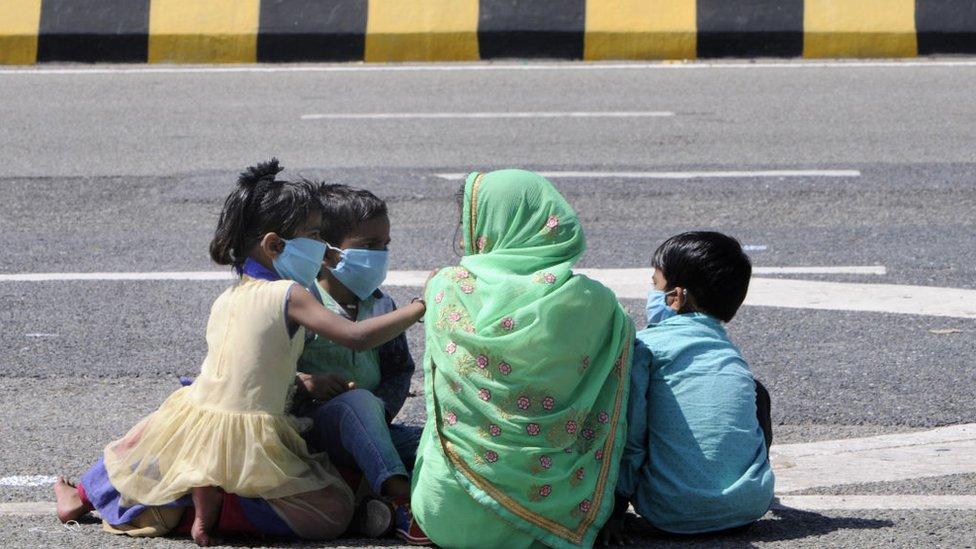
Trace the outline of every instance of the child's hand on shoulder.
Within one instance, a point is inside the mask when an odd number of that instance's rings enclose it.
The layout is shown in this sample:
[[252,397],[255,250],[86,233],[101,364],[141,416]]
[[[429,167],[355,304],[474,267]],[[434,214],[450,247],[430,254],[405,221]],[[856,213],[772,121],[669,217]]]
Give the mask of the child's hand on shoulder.
[[310,374],[298,373],[299,380],[306,392],[314,398],[321,401],[327,401],[349,390],[355,389],[355,382],[347,380],[336,374]]

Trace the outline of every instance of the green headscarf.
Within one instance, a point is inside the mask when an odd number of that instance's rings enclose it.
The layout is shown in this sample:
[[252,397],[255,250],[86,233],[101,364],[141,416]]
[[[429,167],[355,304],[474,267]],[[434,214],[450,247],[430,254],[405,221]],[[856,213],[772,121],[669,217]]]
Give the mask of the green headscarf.
[[585,239],[575,212],[547,179],[528,171],[505,170],[468,176],[465,186],[462,225],[466,255],[458,266],[441,270],[429,283],[427,293],[425,380],[427,393],[428,429],[433,429],[458,481],[477,502],[552,547],[589,546],[612,510],[619,460],[625,438],[625,411],[634,327],[611,290],[570,270],[585,249]]

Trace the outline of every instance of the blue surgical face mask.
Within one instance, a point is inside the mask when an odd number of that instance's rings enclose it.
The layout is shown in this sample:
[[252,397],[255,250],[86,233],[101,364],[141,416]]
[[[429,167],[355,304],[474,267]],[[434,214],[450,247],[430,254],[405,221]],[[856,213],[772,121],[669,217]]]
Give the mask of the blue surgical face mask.
[[654,289],[652,289],[648,296],[646,307],[646,312],[648,325],[658,324],[678,314],[678,313],[667,304],[666,296],[674,293],[674,291],[666,292]]
[[332,246],[327,246],[341,253],[341,259],[335,268],[328,268],[332,274],[361,300],[365,300],[380,286],[387,276],[389,260],[389,254],[388,250],[348,249],[342,249]]
[[284,250],[273,259],[273,265],[278,274],[283,278],[294,281],[306,288],[311,288],[314,284],[322,265],[326,249],[326,243],[308,238],[296,238],[290,240],[284,239],[285,245]]

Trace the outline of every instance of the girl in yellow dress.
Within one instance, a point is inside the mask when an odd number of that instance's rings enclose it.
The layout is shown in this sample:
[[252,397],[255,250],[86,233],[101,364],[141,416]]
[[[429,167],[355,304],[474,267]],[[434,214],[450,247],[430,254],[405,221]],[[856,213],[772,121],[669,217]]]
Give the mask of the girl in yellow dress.
[[[295,418],[285,413],[294,390],[316,392],[314,381],[296,383],[296,362],[304,347],[306,330],[357,350],[370,349],[395,337],[423,316],[426,306],[421,299],[386,315],[354,323],[328,310],[308,291],[320,269],[326,247],[318,235],[322,219],[314,190],[309,184],[277,180],[278,160],[247,169],[226,201],[209,251],[215,263],[234,266],[241,279],[221,294],[213,304],[206,332],[208,352],[195,382],[174,392],[156,411],[138,423],[124,437],[106,446],[103,458],[83,476],[77,488],[60,478],[56,486],[59,518],[64,522],[98,509],[106,531],[139,536],[162,535],[180,527],[181,521],[199,545],[209,545],[214,531],[330,540],[345,531],[352,517],[353,495],[324,455],[309,455]],[[183,522],[183,514],[191,504],[195,510]]]

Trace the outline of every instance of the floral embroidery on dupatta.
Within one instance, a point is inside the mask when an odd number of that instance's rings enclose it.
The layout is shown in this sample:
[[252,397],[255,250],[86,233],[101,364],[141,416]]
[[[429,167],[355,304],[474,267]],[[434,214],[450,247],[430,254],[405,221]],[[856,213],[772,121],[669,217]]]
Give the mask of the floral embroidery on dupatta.
[[548,272],[540,272],[535,274],[533,278],[534,282],[539,284],[552,285],[558,280],[555,274]]
[[491,465],[499,461],[500,457],[500,454],[494,450],[488,449],[482,447],[475,453],[473,461],[479,466],[483,468],[491,467]]
[[533,484],[528,488],[528,499],[533,502],[539,502],[551,495],[553,490],[551,484],[541,484],[543,485]]
[[487,251],[488,243],[488,239],[484,236],[479,236],[474,242],[475,246],[474,246],[477,253],[484,253]]
[[544,225],[540,231],[540,234],[547,238],[553,239],[557,237],[559,233],[560,221],[557,215],[549,215]]

